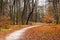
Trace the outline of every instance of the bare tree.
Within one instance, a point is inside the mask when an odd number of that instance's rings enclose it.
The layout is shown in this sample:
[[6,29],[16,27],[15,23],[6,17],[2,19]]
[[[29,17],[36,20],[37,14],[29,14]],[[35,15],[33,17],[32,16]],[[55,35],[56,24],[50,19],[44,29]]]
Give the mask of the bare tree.
[[56,24],[59,24],[59,20],[58,22],[59,18],[58,8],[59,0],[49,0],[47,1],[52,4],[49,6],[53,6],[50,8],[54,8],[52,9],[54,10],[51,9],[50,12],[52,11],[52,14],[55,20],[56,20]]

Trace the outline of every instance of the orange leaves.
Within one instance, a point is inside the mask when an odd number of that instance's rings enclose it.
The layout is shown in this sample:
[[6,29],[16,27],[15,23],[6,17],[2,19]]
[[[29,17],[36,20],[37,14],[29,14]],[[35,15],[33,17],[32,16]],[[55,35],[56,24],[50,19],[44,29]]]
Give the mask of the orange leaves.
[[52,15],[51,15],[47,13],[46,13],[43,18],[43,22],[50,23],[54,23],[55,21]]
[[2,27],[10,25],[10,17],[6,16],[0,16],[0,27]]

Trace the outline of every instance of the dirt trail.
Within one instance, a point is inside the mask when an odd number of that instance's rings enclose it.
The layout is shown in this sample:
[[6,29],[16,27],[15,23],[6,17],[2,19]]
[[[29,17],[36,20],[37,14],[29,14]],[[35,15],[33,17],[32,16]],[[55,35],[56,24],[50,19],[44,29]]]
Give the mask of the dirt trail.
[[23,35],[25,31],[31,28],[41,26],[39,25],[34,25],[36,26],[31,26],[18,30],[12,33],[7,36],[6,35],[6,40],[18,40],[18,38],[19,38]]
[[[42,38],[41,40],[43,39],[48,40],[49,38],[50,40],[55,40],[56,39],[56,40],[60,40],[60,24],[59,25],[38,24],[38,26],[34,25],[33,26],[30,26],[30,25],[25,28],[24,26],[23,29],[21,29],[20,28],[18,30],[7,31],[2,34],[0,33],[0,40],[15,40],[18,39],[19,37],[21,37],[21,34],[23,34],[26,30],[28,30],[25,35],[25,37],[26,35],[31,35],[32,34],[32,35],[35,35],[35,34],[39,35],[37,33],[37,31],[42,35],[40,36]],[[26,40],[28,39],[29,36],[26,37],[24,39],[27,38]],[[32,27],[38,27],[33,29]],[[16,39],[13,39],[13,38],[16,38]],[[30,28],[32,28],[31,30]],[[33,32],[35,32],[35,34]],[[13,36],[12,38],[11,36]],[[45,37],[44,39],[43,37]],[[41,25],[41,27],[40,26]],[[34,30],[32,31],[32,30]],[[31,31],[29,32],[29,31]],[[56,33],[58,33],[56,34]],[[28,30],[29,29],[29,30]],[[40,31],[40,32],[39,32]],[[46,39],[45,38],[46,38]],[[22,40],[23,40],[23,39]]]
[[7,36],[6,35],[6,40],[60,40],[60,30],[59,32],[60,28],[60,27],[58,27],[54,25],[50,26],[52,25],[34,25],[36,26],[31,26],[24,28],[20,30],[18,30],[12,33]]

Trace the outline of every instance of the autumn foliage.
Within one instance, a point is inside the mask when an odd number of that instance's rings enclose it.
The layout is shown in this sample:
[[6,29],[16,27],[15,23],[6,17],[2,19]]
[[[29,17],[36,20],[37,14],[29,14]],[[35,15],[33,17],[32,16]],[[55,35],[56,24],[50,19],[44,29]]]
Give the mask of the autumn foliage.
[[55,21],[52,15],[51,15],[47,13],[46,13],[43,18],[43,22],[48,23],[55,23]]
[[7,16],[0,16],[0,27],[2,27],[10,25],[10,20],[9,22],[10,18]]

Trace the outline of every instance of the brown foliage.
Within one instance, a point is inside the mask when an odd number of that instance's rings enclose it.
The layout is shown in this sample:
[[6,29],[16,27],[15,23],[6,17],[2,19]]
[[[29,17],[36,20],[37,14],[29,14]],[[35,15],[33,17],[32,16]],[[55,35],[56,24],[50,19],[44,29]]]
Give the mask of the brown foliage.
[[10,18],[7,16],[0,16],[0,27],[2,27],[10,25]]
[[43,22],[48,23],[55,23],[55,21],[52,15],[51,15],[47,13],[46,13],[43,18]]

